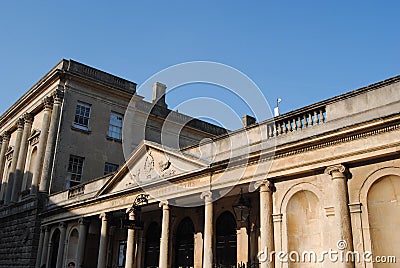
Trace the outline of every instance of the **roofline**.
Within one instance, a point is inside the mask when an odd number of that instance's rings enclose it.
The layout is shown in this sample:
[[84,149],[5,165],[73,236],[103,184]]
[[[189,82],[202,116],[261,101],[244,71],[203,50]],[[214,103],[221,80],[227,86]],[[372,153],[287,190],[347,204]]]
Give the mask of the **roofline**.
[[[301,114],[309,110],[317,109],[318,108],[353,97],[363,94],[367,92],[375,90],[379,88],[400,82],[400,75],[398,75],[393,77],[356,89],[349,92],[332,97],[300,108],[291,111],[280,115],[275,117],[269,118],[258,123],[253,124],[247,127],[234,130],[226,134],[223,134],[215,137],[211,137],[212,141],[206,142],[204,143],[209,143],[215,140],[223,139],[225,137],[229,135],[234,135],[235,133],[239,133],[243,131],[247,131],[253,127],[257,127],[264,124],[268,124],[277,121],[285,120],[286,118],[290,118],[297,114]],[[185,151],[198,146],[199,143],[194,143],[183,148],[180,150]]]
[[12,105],[0,116],[0,127],[4,125],[8,118],[12,117],[17,112],[25,107],[27,102],[33,99],[43,91],[45,87],[58,79],[60,79],[67,74],[96,82],[116,89],[132,95],[136,92],[136,83],[119,77],[81,63],[70,59],[70,60],[63,59],[52,68],[37,82],[26,92]]

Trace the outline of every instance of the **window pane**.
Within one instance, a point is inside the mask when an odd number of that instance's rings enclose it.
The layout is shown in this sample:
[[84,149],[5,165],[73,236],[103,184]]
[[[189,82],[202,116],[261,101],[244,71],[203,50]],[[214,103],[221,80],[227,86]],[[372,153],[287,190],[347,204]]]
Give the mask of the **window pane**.
[[78,102],[76,107],[76,111],[74,119],[74,125],[79,128],[87,130],[88,128],[89,120],[90,116],[90,112],[91,106],[88,104]]
[[122,129],[123,115],[121,114],[116,113],[112,112],[110,115],[110,123],[109,127],[108,136],[115,139],[120,140],[122,139]]

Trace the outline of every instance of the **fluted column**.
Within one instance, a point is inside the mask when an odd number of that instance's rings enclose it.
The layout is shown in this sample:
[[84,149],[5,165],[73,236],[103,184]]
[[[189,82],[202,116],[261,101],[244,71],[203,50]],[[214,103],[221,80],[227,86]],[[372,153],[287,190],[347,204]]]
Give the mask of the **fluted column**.
[[65,222],[61,222],[59,226],[60,232],[59,247],[58,245],[57,259],[56,268],[62,268],[63,266],[63,261],[65,244],[66,236],[66,224]]
[[63,92],[61,90],[57,90],[53,95],[54,102],[53,107],[49,129],[47,142],[44,156],[43,165],[40,183],[39,187],[39,191],[44,192],[49,192],[49,188],[50,180],[53,165],[53,160],[55,151],[55,147],[57,139],[58,130],[60,118],[61,108],[61,104],[63,96]]
[[77,250],[77,255],[76,259],[77,263],[76,264],[76,268],[82,268],[83,266],[84,257],[86,241],[88,229],[88,222],[86,219],[82,218],[80,218],[78,222],[79,224],[79,234]]
[[48,136],[49,128],[51,113],[53,106],[53,100],[50,96],[43,99],[44,110],[40,135],[37,150],[37,157],[34,166],[32,182],[31,193],[36,194],[38,190],[40,180],[40,176],[42,171],[44,157]]
[[[134,226],[129,226],[128,229],[127,246],[126,253],[126,257],[125,268],[133,268],[134,258],[135,237],[135,233]],[[133,210],[129,212],[129,220],[134,221],[135,219],[135,213]]]
[[203,244],[204,242],[203,261],[203,267],[206,268],[211,268],[213,263],[213,209],[212,194],[209,190],[208,192],[204,192],[201,194],[201,198],[204,199],[205,203],[205,214],[204,233],[204,237]]
[[168,249],[169,233],[170,213],[168,202],[160,202],[159,206],[162,207],[162,226],[160,244],[159,268],[167,268],[168,266]]
[[28,145],[28,139],[31,133],[32,124],[33,120],[33,116],[31,114],[27,113],[23,116],[24,121],[24,125],[20,148],[18,158],[13,185],[13,187],[11,199],[12,202],[17,202],[21,188],[24,171],[25,164],[26,160]]
[[[326,167],[325,174],[330,175],[332,180],[333,186],[333,191],[332,195],[336,201],[334,201],[335,207],[335,216],[336,224],[338,228],[337,237],[337,241],[346,241],[341,245],[346,244],[347,247],[343,250],[345,254],[348,252],[353,250],[353,243],[351,225],[350,214],[348,204],[348,196],[347,179],[344,173],[346,169],[343,165],[335,165]],[[341,267],[345,268],[354,267],[354,263],[350,262],[339,262],[337,267]]]
[[45,229],[46,228],[42,227],[40,229],[40,235],[39,239],[37,255],[35,264],[35,268],[40,268],[40,265],[43,248],[43,245],[45,233]]
[[106,268],[107,251],[108,239],[108,218],[107,214],[103,213],[100,215],[101,221],[101,232],[99,250],[98,257],[97,268]]
[[2,174],[4,173],[4,172],[6,160],[6,156],[5,155],[7,151],[9,144],[10,137],[10,133],[7,131],[5,131],[2,136],[2,143],[0,153],[0,180],[1,185],[0,186],[0,203],[3,203],[4,199],[5,189],[7,185],[6,178],[7,175]]
[[20,118],[17,123],[17,131],[12,160],[11,166],[9,171],[8,173],[8,177],[6,193],[5,198],[5,204],[9,204],[10,203],[12,194],[15,177],[15,173],[19,154],[22,136],[22,134],[24,126],[24,119]]
[[43,244],[41,257],[40,266],[41,268],[42,266],[42,265],[46,264],[48,252],[50,236],[50,229],[47,225],[45,228],[44,226],[45,232]]
[[274,238],[273,234],[274,234],[272,214],[273,214],[273,201],[272,196],[274,188],[273,184],[269,180],[260,186],[260,239],[261,251],[269,255],[263,256],[259,256],[265,259],[266,257],[267,261],[262,262],[260,267],[265,268],[274,268],[274,260],[269,260],[270,254],[274,249]]

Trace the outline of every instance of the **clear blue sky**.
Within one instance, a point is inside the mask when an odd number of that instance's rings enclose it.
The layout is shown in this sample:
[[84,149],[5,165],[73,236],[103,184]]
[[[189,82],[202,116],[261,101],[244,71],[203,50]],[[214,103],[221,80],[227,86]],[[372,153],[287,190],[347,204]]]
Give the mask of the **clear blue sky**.
[[1,33],[0,52],[0,74],[1,88],[0,113],[4,111],[62,58],[73,59],[128,79],[140,84],[153,74],[171,65],[194,60],[213,61],[229,65],[245,73],[261,88],[269,102],[273,105],[277,97],[282,98],[281,111],[285,112],[400,74],[400,22],[399,17],[400,1],[304,1],[100,1],[0,1],[0,29]]

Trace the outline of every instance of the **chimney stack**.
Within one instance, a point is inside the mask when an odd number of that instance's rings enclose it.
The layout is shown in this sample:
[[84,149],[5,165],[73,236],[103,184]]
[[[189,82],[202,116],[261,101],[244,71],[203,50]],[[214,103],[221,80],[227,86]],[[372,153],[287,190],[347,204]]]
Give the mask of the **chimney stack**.
[[248,115],[244,115],[243,117],[242,115],[242,121],[243,127],[246,127],[256,123],[256,119],[253,117]]
[[159,82],[155,82],[153,85],[152,99],[152,103],[155,103],[160,106],[167,108],[167,103],[166,105],[165,98],[166,90],[167,86]]

